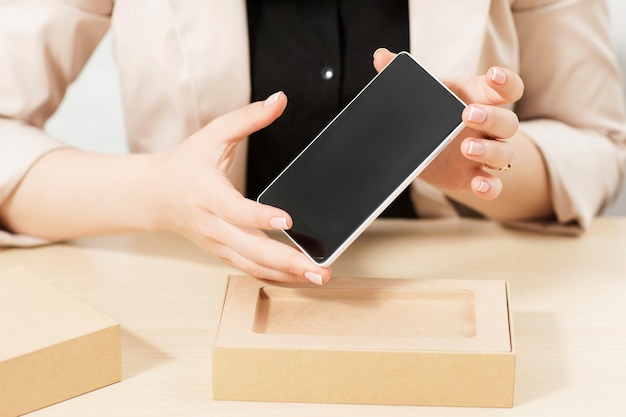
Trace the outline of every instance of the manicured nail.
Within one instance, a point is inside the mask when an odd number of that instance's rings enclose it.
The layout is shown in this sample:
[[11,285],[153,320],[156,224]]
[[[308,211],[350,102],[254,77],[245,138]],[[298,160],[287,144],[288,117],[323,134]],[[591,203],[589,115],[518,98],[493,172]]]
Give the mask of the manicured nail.
[[323,279],[321,275],[317,273],[309,271],[305,272],[304,277],[311,282],[318,285],[323,285]]
[[490,77],[493,82],[501,85],[505,83],[507,79],[506,74],[503,70],[495,67],[491,69],[491,73]]
[[270,96],[265,100],[264,105],[266,107],[270,106],[276,103],[282,93],[281,91],[275,93]]
[[469,144],[468,153],[469,155],[478,156],[483,155],[485,151],[485,147],[482,143],[474,141],[470,141]]
[[482,123],[486,120],[487,116],[487,111],[479,107],[474,106],[470,106],[469,114],[468,116],[468,120],[475,123]]
[[373,54],[373,58],[375,58],[378,52],[381,51],[386,50],[386,48],[378,48],[378,50],[377,48]]
[[287,223],[287,219],[283,217],[272,217],[269,222],[271,227],[278,230],[284,230],[288,229]]
[[483,193],[487,192],[490,188],[489,184],[485,181],[480,181],[480,183],[478,187],[477,186],[477,191]]

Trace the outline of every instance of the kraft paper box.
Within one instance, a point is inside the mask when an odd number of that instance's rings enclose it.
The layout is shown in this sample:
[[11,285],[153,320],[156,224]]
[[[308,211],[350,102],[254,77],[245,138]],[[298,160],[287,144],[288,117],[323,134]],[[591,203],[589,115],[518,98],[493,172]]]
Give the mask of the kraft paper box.
[[0,271],[0,417],[21,415],[85,393],[121,380],[121,336],[119,324],[83,302],[66,293],[23,268]]
[[504,281],[333,278],[325,287],[302,284],[283,284],[257,280],[250,277],[230,276],[213,353],[213,399],[232,400],[406,405],[513,407],[515,356],[511,319],[508,304],[508,284]]

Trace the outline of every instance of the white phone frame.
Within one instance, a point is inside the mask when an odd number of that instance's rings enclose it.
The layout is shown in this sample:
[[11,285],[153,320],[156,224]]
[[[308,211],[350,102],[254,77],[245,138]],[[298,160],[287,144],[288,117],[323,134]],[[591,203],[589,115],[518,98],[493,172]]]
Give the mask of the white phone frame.
[[[419,175],[443,150],[464,128],[465,124],[461,121],[457,127],[447,136],[440,143],[416,168],[362,223],[355,231],[350,234],[342,244],[330,255],[324,261],[320,262],[312,256],[295,240],[285,231],[282,232],[314,263],[321,266],[328,266],[332,264],[399,195],[407,187],[416,179]],[[323,129],[281,172],[260,194],[256,201],[260,201],[261,197],[291,166],[316,140],[324,134],[324,133],[347,108],[362,94],[399,55],[405,55],[409,57],[462,104],[468,106],[444,84],[434,76],[411,55],[407,51],[400,52],[377,74],[366,85]]]

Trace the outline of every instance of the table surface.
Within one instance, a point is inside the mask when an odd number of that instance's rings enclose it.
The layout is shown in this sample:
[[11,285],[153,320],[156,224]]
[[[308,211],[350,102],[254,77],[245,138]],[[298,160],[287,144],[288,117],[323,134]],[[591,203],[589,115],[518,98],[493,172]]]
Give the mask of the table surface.
[[122,324],[124,381],[32,413],[33,416],[194,416],[225,415],[318,416],[323,415],[400,416],[626,416],[626,218],[610,217],[595,220],[589,232],[580,237],[547,235],[506,228],[492,222],[477,220],[378,220],[333,264],[333,276],[468,279],[496,279],[509,281],[517,354],[515,405],[512,409],[451,408],[212,401],[211,392],[211,349],[217,328],[227,275],[239,272],[206,254],[181,237],[165,234],[135,234],[87,239],[32,249],[6,249],[0,251],[0,269],[21,265],[84,300]]

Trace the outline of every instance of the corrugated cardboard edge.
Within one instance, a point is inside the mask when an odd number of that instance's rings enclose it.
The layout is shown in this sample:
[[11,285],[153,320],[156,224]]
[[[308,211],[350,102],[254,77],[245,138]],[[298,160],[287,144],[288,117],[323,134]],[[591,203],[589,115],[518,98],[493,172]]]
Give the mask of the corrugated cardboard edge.
[[510,386],[511,396],[511,400],[510,404],[505,407],[514,407],[515,382],[517,371],[517,362],[516,360],[517,356],[515,340],[513,314],[511,304],[511,296],[510,283],[507,281],[505,281],[505,285],[507,306],[508,319],[509,327],[510,345],[511,349],[510,353],[513,358],[512,367],[513,377]]

